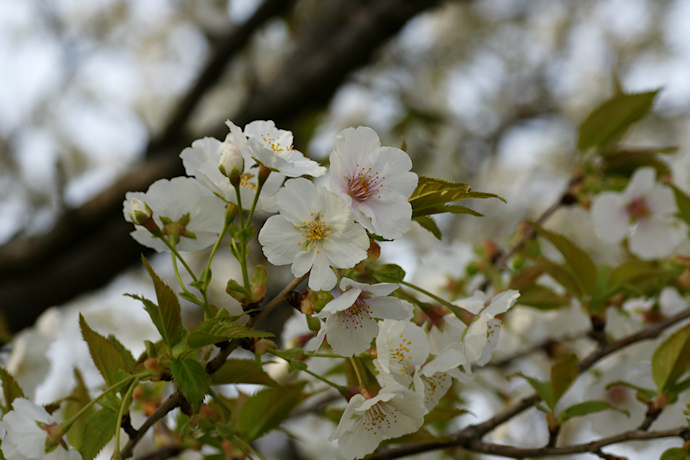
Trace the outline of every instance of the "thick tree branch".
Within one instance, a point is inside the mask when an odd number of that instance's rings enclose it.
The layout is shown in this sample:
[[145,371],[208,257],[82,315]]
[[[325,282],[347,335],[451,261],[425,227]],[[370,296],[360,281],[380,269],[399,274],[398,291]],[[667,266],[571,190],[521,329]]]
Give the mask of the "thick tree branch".
[[[7,316],[9,329],[17,331],[32,324],[38,315],[50,306],[62,304],[80,294],[102,286],[124,269],[137,261],[142,250],[129,236],[132,227],[123,221],[121,208],[125,192],[131,190],[144,190],[155,180],[182,174],[183,170],[177,154],[195,138],[183,130],[187,118],[198,101],[218,78],[218,71],[223,67],[221,55],[229,60],[234,53],[221,47],[200,75],[197,85],[182,100],[181,107],[172,118],[162,137],[149,145],[146,151],[147,160],[111,187],[77,209],[68,211],[47,235],[24,241],[17,241],[0,248],[0,310]],[[322,17],[315,17],[275,82],[250,96],[245,106],[233,118],[236,123],[243,124],[254,119],[275,119],[279,126],[288,126],[306,111],[324,106],[351,72],[370,61],[376,49],[399,30],[411,18],[420,12],[437,4],[439,0],[407,0],[341,1],[321,5]],[[227,130],[220,121],[216,130],[203,134],[223,138]],[[275,6],[278,2],[269,2],[275,7],[273,15],[284,10]],[[235,47],[247,41],[236,37]],[[263,8],[256,13],[265,15],[262,20],[269,19]]]

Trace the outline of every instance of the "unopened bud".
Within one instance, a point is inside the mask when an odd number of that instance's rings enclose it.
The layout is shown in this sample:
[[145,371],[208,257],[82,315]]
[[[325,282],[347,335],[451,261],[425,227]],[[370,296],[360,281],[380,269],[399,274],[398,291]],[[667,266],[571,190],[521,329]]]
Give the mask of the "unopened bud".
[[160,229],[153,218],[153,212],[147,204],[137,198],[132,198],[130,205],[130,215],[132,222],[145,228],[154,235],[158,235],[161,233]]
[[238,146],[227,139],[224,144],[224,149],[220,156],[219,169],[223,175],[232,179],[240,177],[244,170],[244,159]]

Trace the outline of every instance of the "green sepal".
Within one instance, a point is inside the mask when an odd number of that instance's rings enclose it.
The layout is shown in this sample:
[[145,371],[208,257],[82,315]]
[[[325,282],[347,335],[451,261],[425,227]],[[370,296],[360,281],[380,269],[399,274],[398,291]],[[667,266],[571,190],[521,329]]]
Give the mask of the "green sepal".
[[171,372],[173,380],[182,394],[187,400],[193,408],[195,413],[198,413],[205,397],[210,388],[210,379],[201,363],[192,358],[183,360],[172,359]]

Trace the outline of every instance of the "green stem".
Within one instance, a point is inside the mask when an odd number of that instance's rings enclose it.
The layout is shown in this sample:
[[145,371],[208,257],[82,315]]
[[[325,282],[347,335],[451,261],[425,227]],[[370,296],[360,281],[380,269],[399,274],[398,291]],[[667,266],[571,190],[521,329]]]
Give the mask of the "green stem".
[[126,378],[114,384],[107,388],[99,395],[90,401],[68,420],[62,423],[65,432],[67,432],[79,417],[80,417],[102,398],[111,392],[120,388],[130,380],[135,379],[139,380],[152,375],[147,372],[145,373],[137,374]]
[[229,203],[226,207],[226,217],[221,231],[211,251],[205,270],[206,271],[210,270],[211,263],[218,249],[230,223],[228,217],[231,207],[235,204]]
[[244,453],[249,455],[250,457],[254,456],[260,460],[267,460],[247,443],[239,437],[237,435],[233,435],[232,442],[240,448]]
[[404,281],[400,281],[400,284],[404,285],[413,289],[433,299],[443,305],[447,307],[453,312],[459,308],[446,300],[420,287],[408,282]]
[[[169,242],[166,238],[160,237],[166,245],[171,250],[173,257],[173,261],[175,258],[179,259],[194,281],[198,281],[195,275],[187,263],[184,259],[179,253],[174,245]],[[178,272],[178,281],[182,284],[181,279]]]
[[118,414],[115,437],[115,450],[113,454],[113,458],[120,460],[122,457],[120,451],[120,435],[121,431],[120,429],[125,411],[125,409],[129,407],[129,399],[130,399],[134,389],[138,384],[140,379],[136,377],[128,389],[126,394],[123,396]]
[[347,358],[349,359],[352,366],[356,375],[360,389],[366,389],[367,387],[366,383],[361,373],[361,369],[359,367],[359,363],[353,358]]
[[264,184],[262,182],[258,182],[256,193],[247,219],[247,223],[250,224],[252,220],[255,209],[258,202],[259,196]]
[[244,220],[243,210],[241,198],[240,187],[239,182],[238,184],[234,186],[236,193],[238,212],[240,219],[240,228],[244,228],[245,227]]

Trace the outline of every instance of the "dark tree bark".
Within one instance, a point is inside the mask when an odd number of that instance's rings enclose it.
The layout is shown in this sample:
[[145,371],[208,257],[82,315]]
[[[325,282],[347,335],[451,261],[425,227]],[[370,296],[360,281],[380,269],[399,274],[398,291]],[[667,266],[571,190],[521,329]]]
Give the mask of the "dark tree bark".
[[[283,0],[267,0],[252,19],[222,40],[198,78],[196,83],[181,100],[161,135],[147,146],[144,162],[129,174],[82,206],[66,212],[47,235],[26,240],[14,241],[0,248],[0,310],[5,315],[10,329],[15,332],[31,325],[46,308],[64,303],[81,294],[102,286],[127,267],[138,261],[142,248],[128,236],[132,228],[122,217],[122,201],[127,190],[144,190],[155,180],[184,174],[178,153],[195,138],[207,135],[223,139],[228,129],[220,122],[214,131],[193,136],[185,129],[190,116],[203,97],[218,81],[228,63],[260,26],[273,17],[286,13],[293,2]],[[245,106],[232,115],[233,121],[240,126],[254,119],[274,119],[279,127],[289,127],[307,111],[323,108],[351,72],[370,62],[379,47],[398,32],[407,21],[419,13],[438,4],[439,0],[338,0],[320,4],[321,11],[301,34],[294,53],[286,59],[285,69],[274,83],[251,94]]]

